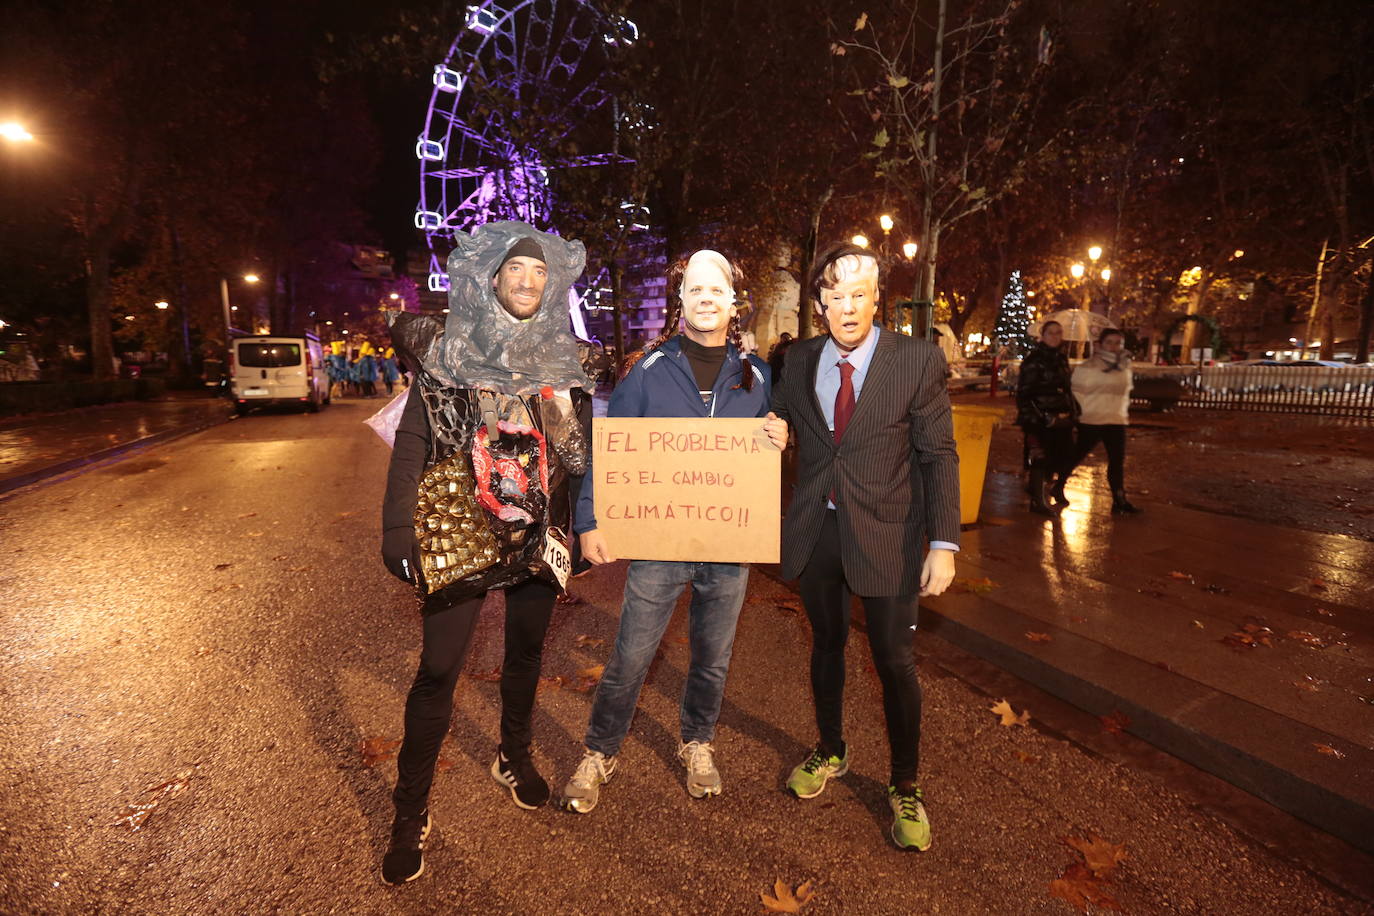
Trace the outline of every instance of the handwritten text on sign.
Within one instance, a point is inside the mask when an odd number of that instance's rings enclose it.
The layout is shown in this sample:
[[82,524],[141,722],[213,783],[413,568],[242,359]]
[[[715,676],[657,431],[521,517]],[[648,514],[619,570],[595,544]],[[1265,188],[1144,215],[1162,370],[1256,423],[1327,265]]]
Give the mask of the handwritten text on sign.
[[777,562],[779,554],[781,452],[770,443],[763,431],[764,420],[721,418],[597,418],[594,422],[593,468],[596,518],[612,555],[618,558],[707,562]]

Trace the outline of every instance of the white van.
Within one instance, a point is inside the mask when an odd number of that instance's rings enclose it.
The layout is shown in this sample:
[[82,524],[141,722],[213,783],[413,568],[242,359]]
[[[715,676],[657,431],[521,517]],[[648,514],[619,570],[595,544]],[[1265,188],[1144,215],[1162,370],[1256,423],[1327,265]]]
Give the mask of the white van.
[[238,413],[243,414],[256,406],[271,404],[300,406],[313,413],[330,402],[329,385],[320,342],[313,334],[300,336],[255,335],[236,338],[231,343],[229,359],[229,373],[231,392]]

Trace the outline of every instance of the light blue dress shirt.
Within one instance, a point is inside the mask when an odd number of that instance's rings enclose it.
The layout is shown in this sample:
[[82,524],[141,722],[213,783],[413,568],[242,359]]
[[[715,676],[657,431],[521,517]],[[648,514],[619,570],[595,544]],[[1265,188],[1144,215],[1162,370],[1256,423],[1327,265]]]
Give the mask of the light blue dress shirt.
[[[815,391],[820,404],[827,427],[834,434],[834,407],[841,385],[841,374],[838,363],[842,357],[834,341],[831,337],[823,347],[818,364]],[[857,405],[867,373],[881,330],[875,324],[865,340],[846,356],[854,370],[851,377]],[[957,551],[959,545],[948,542],[931,540],[930,548]],[[835,509],[833,502],[827,502],[828,508]]]

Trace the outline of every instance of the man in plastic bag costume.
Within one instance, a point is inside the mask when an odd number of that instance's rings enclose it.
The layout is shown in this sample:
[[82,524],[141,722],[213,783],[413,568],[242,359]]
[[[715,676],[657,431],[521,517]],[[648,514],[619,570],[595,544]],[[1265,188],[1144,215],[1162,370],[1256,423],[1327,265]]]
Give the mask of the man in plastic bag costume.
[[397,429],[383,510],[383,558],[390,572],[415,586],[422,597],[423,647],[418,671],[406,703],[404,739],[399,753],[393,834],[382,868],[384,881],[399,885],[423,873],[423,849],[431,824],[427,803],[440,746],[449,726],[454,692],[487,591],[502,588],[505,600],[505,652],[501,675],[501,741],[490,772],[522,809],[545,804],[550,791],[531,761],[531,718],[540,672],[542,647],[550,615],[573,563],[568,532],[572,505],[586,470],[595,362],[592,349],[569,331],[568,290],[585,265],[585,247],[515,221],[479,226],[470,236],[461,233],[448,262],[450,310],[446,318],[393,312],[391,332],[395,348],[416,378]]

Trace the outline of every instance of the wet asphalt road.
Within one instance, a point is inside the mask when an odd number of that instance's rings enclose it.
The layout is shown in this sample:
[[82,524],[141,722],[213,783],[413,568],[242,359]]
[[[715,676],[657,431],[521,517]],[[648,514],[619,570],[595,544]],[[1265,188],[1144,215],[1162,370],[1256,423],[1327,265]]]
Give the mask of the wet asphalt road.
[[[1368,905],[1327,885],[1303,865],[1300,843],[1278,855],[1148,773],[1087,751],[1048,727],[1003,728],[987,710],[989,697],[927,658],[922,664],[925,707],[922,776],[935,833],[934,849],[923,855],[897,853],[886,840],[886,753],[878,686],[861,633],[852,640],[847,713],[855,768],[817,800],[802,803],[781,793],[781,782],[813,738],[806,672],[809,632],[787,588],[756,570],[742,619],[717,744],[726,794],[697,802],[687,797],[675,757],[677,704],[687,661],[679,614],[648,682],[618,775],[591,816],[517,809],[487,775],[498,732],[496,683],[464,677],[432,804],[438,833],[424,878],[400,890],[381,886],[376,871],[389,829],[394,760],[369,766],[359,748],[366,739],[399,739],[403,699],[418,656],[418,617],[406,587],[386,576],[375,551],[387,449],[361,421],[384,401],[340,401],[320,415],[253,415],[0,503],[0,913],[753,913],[775,880],[817,887],[806,913],[1071,913],[1047,888],[1076,857],[1059,837],[1094,833],[1125,846],[1128,857],[1105,887],[1129,913],[1367,913]],[[614,565],[574,582],[579,603],[559,605],[545,654],[545,675],[568,677],[607,660],[624,569]],[[556,790],[578,757],[591,696],[550,684],[541,693],[535,724],[537,760]],[[498,596],[479,629],[469,670],[480,675],[498,665],[501,643]],[[153,800],[156,805],[136,831],[122,819]],[[943,654],[921,636],[918,652]]]

